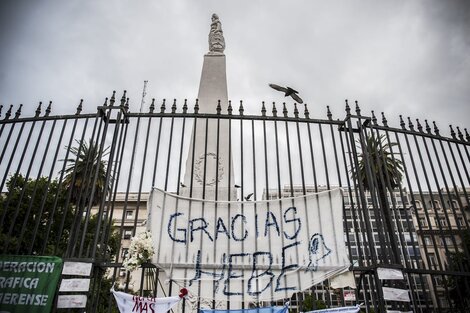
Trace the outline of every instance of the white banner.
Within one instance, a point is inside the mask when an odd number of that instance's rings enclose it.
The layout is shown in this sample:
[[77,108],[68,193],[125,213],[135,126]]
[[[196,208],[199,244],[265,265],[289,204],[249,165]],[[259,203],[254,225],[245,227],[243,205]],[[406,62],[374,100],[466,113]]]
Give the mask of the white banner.
[[86,276],[90,276],[91,271],[92,267],[92,263],[76,262],[64,262],[62,273],[62,275],[67,275]]
[[341,274],[334,277],[330,279],[330,287],[334,289],[350,287],[354,289],[356,288],[354,273],[352,271],[348,271],[346,272]]
[[80,291],[88,291],[89,289],[90,283],[90,279],[79,279],[73,278],[75,279],[62,279],[59,291],[61,292]]
[[404,289],[393,288],[387,287],[383,287],[383,291],[384,299],[386,300],[399,301],[408,302],[412,301],[410,299],[408,290]]
[[120,313],[144,312],[161,313],[165,313],[178,303],[181,299],[179,296],[160,298],[142,297],[129,294],[123,292],[119,292],[111,290],[116,300],[117,305],[119,309]]
[[400,269],[384,268],[379,268],[381,267],[377,268],[377,272],[379,279],[384,280],[403,280],[404,278],[402,271]]
[[85,308],[86,306],[87,300],[87,296],[85,295],[59,295],[57,299],[57,308]]
[[332,312],[339,313],[358,313],[360,310],[360,306],[358,305],[354,306],[342,307],[326,309],[317,310],[306,312],[304,313],[334,313]]
[[187,288],[194,294],[207,299],[226,300],[267,301],[288,298],[294,293],[308,288],[348,269],[349,265],[343,234],[342,193],[340,189],[304,196],[267,201],[247,201],[241,202],[207,201],[179,197],[154,188],[148,203],[148,226],[151,231],[156,252],[152,262],[163,268],[170,279]]

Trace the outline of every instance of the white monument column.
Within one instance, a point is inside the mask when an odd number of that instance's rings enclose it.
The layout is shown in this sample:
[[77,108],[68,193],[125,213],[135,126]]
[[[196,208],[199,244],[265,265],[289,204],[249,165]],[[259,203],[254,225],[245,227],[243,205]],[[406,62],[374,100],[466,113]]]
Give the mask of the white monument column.
[[[234,183],[233,166],[229,149],[229,119],[212,119],[198,118],[192,132],[190,147],[188,153],[184,182],[184,186],[181,191],[182,195],[194,198],[216,199],[216,194],[218,200],[236,200],[236,190],[232,187]],[[226,72],[226,61],[224,53],[225,45],[221,24],[217,15],[213,13],[209,41],[209,52],[204,56],[204,60],[201,77],[198,96],[199,113],[216,113],[218,101],[220,101],[222,112],[227,112],[228,98]],[[192,186],[192,193],[189,192]]]

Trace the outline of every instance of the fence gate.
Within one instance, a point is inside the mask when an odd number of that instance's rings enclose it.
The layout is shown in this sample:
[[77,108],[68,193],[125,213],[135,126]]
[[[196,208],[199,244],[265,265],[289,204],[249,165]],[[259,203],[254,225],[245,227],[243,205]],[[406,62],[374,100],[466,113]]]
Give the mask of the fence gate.
[[[296,104],[262,104],[260,115],[246,115],[242,103],[224,108],[216,107],[213,114],[199,114],[193,103],[152,103],[146,113],[129,113],[129,101],[125,94],[118,101],[114,94],[92,114],[82,113],[82,102],[73,115],[51,116],[51,104],[42,112],[40,104],[33,117],[22,117],[21,107],[6,110],[0,123],[0,165],[1,183],[0,230],[2,255],[56,255],[65,259],[92,263],[91,285],[87,297],[86,312],[116,312],[115,302],[109,291],[111,286],[130,293],[160,297],[178,294],[180,287],[152,264],[146,264],[132,273],[121,267],[132,237],[146,229],[148,196],[152,186],[175,194],[191,193],[193,186],[185,186],[184,176],[200,175],[205,182],[207,166],[219,166],[205,155],[199,162],[204,170],[188,172],[187,159],[198,157],[191,154],[196,138],[190,135],[196,124],[228,125],[228,135],[220,133],[220,127],[207,127],[203,138],[216,138],[218,149],[228,149],[233,166],[229,166],[227,186],[215,185],[216,191],[227,187],[226,199],[217,200],[252,201],[294,197],[341,187],[343,191],[343,223],[344,237],[356,286],[336,288],[328,280],[290,298],[291,310],[302,311],[364,303],[363,312],[385,312],[385,308],[412,312],[468,312],[470,308],[470,261],[469,205],[470,177],[468,172],[470,137],[466,130],[450,127],[450,136],[443,136],[435,123],[399,117],[399,127],[388,126],[386,116],[362,115],[358,103],[351,109],[347,102],[344,115],[337,119],[326,108],[326,118],[311,117],[307,105],[298,108]],[[179,310],[189,312],[201,307],[230,307],[231,303],[187,299],[180,305]],[[387,301],[390,288],[408,290],[409,301]],[[398,280],[382,279],[382,268],[400,270],[404,276]],[[273,304],[245,302],[244,308]]]

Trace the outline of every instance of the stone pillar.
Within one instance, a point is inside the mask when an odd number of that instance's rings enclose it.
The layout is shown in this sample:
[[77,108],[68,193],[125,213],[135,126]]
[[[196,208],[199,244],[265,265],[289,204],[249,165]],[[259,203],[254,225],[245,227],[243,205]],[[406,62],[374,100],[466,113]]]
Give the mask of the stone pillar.
[[[236,200],[236,190],[234,186],[233,164],[229,150],[229,119],[213,119],[197,118],[193,128],[186,166],[184,181],[185,187],[181,191],[181,195],[199,198],[225,200]],[[221,106],[222,112],[227,113],[228,98],[225,54],[205,54],[198,95],[199,114],[208,113],[215,114],[219,99]]]

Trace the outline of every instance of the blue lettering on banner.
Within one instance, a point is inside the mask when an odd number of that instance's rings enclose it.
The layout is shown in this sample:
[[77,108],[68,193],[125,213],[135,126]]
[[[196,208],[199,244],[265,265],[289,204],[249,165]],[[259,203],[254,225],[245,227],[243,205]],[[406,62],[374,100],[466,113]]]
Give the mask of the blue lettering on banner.
[[[174,237],[173,234],[173,220],[174,220],[179,216],[184,214],[182,213],[175,213],[170,216],[168,224],[168,234],[172,240],[176,242],[185,243],[186,245],[186,233],[187,233],[186,229],[178,228],[176,230],[183,233],[183,239]],[[176,224],[176,220],[174,223]]]
[[274,226],[278,236],[280,235],[279,228],[275,215],[271,212],[270,211],[266,213],[265,228],[264,236],[266,237],[268,233],[268,227],[270,227]]
[[235,225],[237,219],[241,218],[242,224],[243,226],[247,224],[246,218],[245,216],[241,214],[236,214],[232,219],[231,227],[232,237],[235,241],[242,241],[246,239],[248,235],[248,232],[245,227],[239,227],[237,228],[241,228],[245,229],[244,236],[241,238],[236,238],[234,230],[236,226]]
[[227,278],[225,281],[224,291],[224,295],[230,296],[237,295],[242,295],[242,292],[231,292],[228,290],[229,284],[230,279],[234,279],[242,277],[243,275],[242,273],[236,274],[238,273],[233,270],[233,261],[232,263],[233,258],[237,258],[237,257],[241,258],[245,257],[249,255],[248,253],[239,253],[235,254],[230,254],[229,258],[228,259],[229,263],[228,268],[228,273]]
[[230,235],[227,229],[227,228],[224,223],[223,219],[220,216],[217,221],[216,228],[215,240],[217,240],[219,235],[219,233],[225,233],[228,239],[230,239]]
[[285,223],[288,224],[293,222],[296,228],[296,229],[293,235],[289,236],[284,230],[284,234],[286,238],[287,239],[291,240],[295,239],[300,231],[301,227],[301,222],[300,218],[287,218],[287,214],[291,211],[293,211],[293,216],[295,216],[297,212],[297,211],[296,207],[289,207],[284,213],[284,215],[283,215]]
[[[194,238],[193,233],[196,231],[201,231],[207,234],[207,235],[211,242],[213,239],[207,230],[208,224],[204,218],[194,218],[189,221],[190,229],[190,234],[191,238],[190,241],[193,242]],[[200,222],[200,225],[196,227],[193,225],[197,222]]]
[[[273,279],[275,275],[271,272],[271,267],[273,260],[272,254],[269,252],[255,252],[253,255],[252,272],[251,276],[248,281],[248,294],[252,296],[256,296],[261,294],[263,292],[269,287],[271,286]],[[265,270],[260,273],[257,268],[258,258],[262,256],[268,257],[269,263],[269,267]],[[265,276],[270,276],[268,283],[264,286],[255,286],[255,288],[253,291],[253,280],[257,280],[259,278]]]
[[277,279],[277,282],[275,291],[294,290],[297,288],[293,287],[280,287],[282,277],[289,271],[287,270],[293,269],[291,270],[298,268],[298,264],[296,263],[286,265],[286,250],[290,248],[294,247],[300,244],[301,243],[297,241],[282,248],[282,265],[281,272]]
[[[302,220],[297,214],[297,207],[287,207],[277,218],[274,212],[269,211],[261,216],[255,213],[253,228],[248,228],[248,217],[239,213],[227,218],[218,217],[214,224],[209,223],[204,217],[196,217],[186,221],[184,212],[179,212],[169,215],[167,226],[168,237],[174,242],[188,245],[194,241],[198,233],[207,242],[216,242],[220,237],[226,243],[227,241],[243,242],[250,236],[257,238],[264,236],[269,237],[273,240],[286,240],[280,252],[280,270],[274,271],[273,266],[275,253],[268,251],[260,251],[236,253],[223,253],[219,259],[221,266],[216,269],[205,269],[201,249],[197,251],[194,262],[194,277],[189,280],[189,286],[200,280],[209,279],[214,280],[215,292],[223,287],[222,293],[227,296],[233,296],[242,295],[244,291],[249,295],[254,297],[258,296],[270,288],[274,292],[282,292],[296,290],[297,286],[288,285],[285,277],[288,273],[297,271],[300,267],[297,261],[293,261],[289,257],[297,254],[291,249],[298,249],[302,244],[299,235],[302,228]],[[333,252],[326,244],[323,235],[316,232],[310,239],[307,247],[301,247],[308,250],[309,262],[306,271],[317,271],[319,262]],[[231,288],[230,284],[231,280],[243,279],[243,272],[252,274],[246,277],[243,290]],[[244,269],[235,265],[246,265],[248,259],[250,266]],[[187,223],[185,228],[181,227],[182,220]],[[279,222],[283,223],[284,227],[281,232]]]

